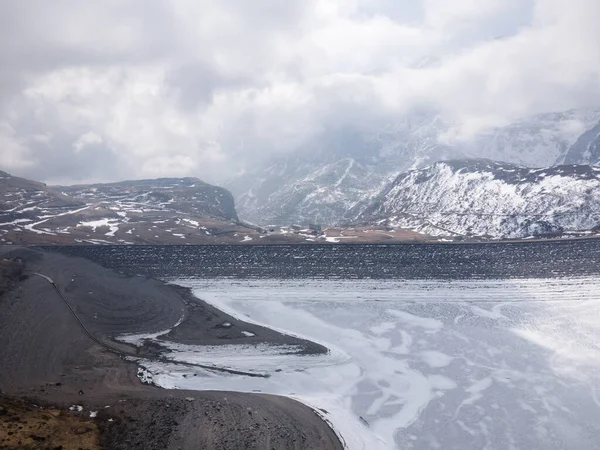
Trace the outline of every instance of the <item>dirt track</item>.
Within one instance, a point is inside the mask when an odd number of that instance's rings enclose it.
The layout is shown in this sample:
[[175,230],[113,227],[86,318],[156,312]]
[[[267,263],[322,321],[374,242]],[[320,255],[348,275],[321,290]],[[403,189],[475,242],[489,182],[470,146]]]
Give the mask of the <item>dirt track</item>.
[[[50,283],[41,277],[31,275],[0,297],[0,388],[6,395],[32,397],[36,402],[66,407],[74,404],[83,405],[85,414],[92,410],[100,410],[97,419],[105,448],[208,449],[265,448],[288,449],[342,449],[341,445],[332,430],[309,408],[290,399],[265,395],[224,392],[169,391],[141,384],[136,375],[136,366],[96,343],[82,330]],[[120,275],[86,260],[22,249],[11,250],[0,248],[0,258],[20,258],[24,260],[27,273],[38,272],[51,277],[73,309],[93,334],[113,348],[117,347],[111,338],[121,333],[154,332],[172,327],[183,314],[195,323],[188,334],[184,328],[175,339],[188,342],[222,344],[245,339],[250,342],[285,343],[300,346],[305,351],[320,352],[322,347],[262,328],[240,323],[214,309],[197,306],[191,313],[185,303],[190,301],[185,291],[147,278]],[[241,333],[241,328],[256,333],[256,338],[246,338]],[[235,325],[225,330],[216,326],[225,320]],[[135,353],[135,347],[121,346],[116,350]]]

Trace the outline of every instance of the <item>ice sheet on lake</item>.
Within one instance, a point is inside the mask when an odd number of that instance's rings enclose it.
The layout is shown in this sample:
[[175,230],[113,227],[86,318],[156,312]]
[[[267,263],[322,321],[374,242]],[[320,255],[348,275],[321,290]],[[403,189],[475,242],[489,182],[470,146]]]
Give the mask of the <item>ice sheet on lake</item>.
[[265,392],[293,396],[323,412],[351,449],[401,448],[410,449],[593,449],[600,443],[600,424],[596,419],[600,413],[600,279],[481,281],[394,281],[260,280],[243,281],[186,279],[177,282],[194,288],[195,295],[237,317],[319,342],[332,349],[331,355],[316,357],[289,356],[268,348],[248,348],[241,352],[185,347],[174,348],[173,358],[219,364],[271,373],[269,379],[224,375],[156,362],[145,366],[157,384],[170,388],[221,389]]
[[162,330],[152,333],[136,333],[124,334],[117,337],[117,340],[127,343],[132,344],[138,347],[142,347],[145,341],[156,341],[158,338],[167,334],[180,325],[183,321],[185,317],[185,314],[182,310],[182,315],[174,325],[170,328]]

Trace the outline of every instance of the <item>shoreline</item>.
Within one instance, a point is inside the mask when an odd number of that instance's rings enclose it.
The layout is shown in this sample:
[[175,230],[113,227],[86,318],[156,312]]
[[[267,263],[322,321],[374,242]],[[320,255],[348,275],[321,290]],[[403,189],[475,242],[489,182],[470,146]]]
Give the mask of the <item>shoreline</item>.
[[307,242],[303,241],[277,242],[270,242],[264,243],[255,241],[232,243],[228,242],[202,243],[135,243],[131,244],[121,243],[101,243],[97,244],[89,243],[49,243],[15,244],[1,244],[0,248],[4,247],[44,249],[67,247],[165,247],[280,247],[296,246],[317,247],[356,246],[374,247],[389,246],[410,246],[421,245],[434,246],[439,245],[443,246],[488,245],[542,243],[554,243],[595,240],[600,240],[600,234],[586,236],[562,237],[545,237],[505,239],[480,239],[474,238],[462,240],[446,240],[424,239],[397,240],[383,241],[379,242],[350,240],[337,242]]
[[[196,280],[196,294],[218,306],[264,324],[313,338],[333,349],[338,346],[350,356],[349,363],[314,365],[297,374],[292,365],[281,374],[276,374],[269,384],[257,379],[246,389],[261,388],[275,394],[293,394],[305,403],[327,410],[335,428],[353,448],[409,448],[411,442],[448,442],[450,448],[463,448],[472,435],[458,424],[458,420],[471,430],[479,423],[471,408],[463,408],[478,392],[471,387],[485,386],[486,393],[476,399],[490,423],[490,434],[481,438],[487,442],[498,442],[508,429],[530,446],[537,441],[529,432],[536,420],[519,409],[519,399],[527,398],[527,404],[539,411],[543,409],[545,396],[534,388],[540,385],[557,393],[556,401],[566,405],[580,403],[581,411],[573,415],[568,411],[557,413],[556,423],[568,423],[574,427],[588,423],[589,414],[596,406],[585,385],[570,384],[561,391],[562,378],[554,375],[553,368],[567,376],[574,371],[593,385],[598,373],[588,360],[596,353],[587,353],[598,327],[593,321],[595,310],[589,301],[598,298],[599,276],[586,281],[543,278],[514,283],[510,280],[446,282],[392,282],[345,280],[282,280],[278,279],[244,280],[232,284],[230,280]],[[205,382],[194,378],[181,379],[183,374],[159,369],[156,380],[161,384],[190,388]],[[444,419],[451,422],[446,431],[436,427]],[[598,436],[598,427],[592,423],[588,436]],[[368,445],[356,445],[356,438],[370,439]],[[236,389],[240,384],[231,379],[225,387]],[[446,414],[448,410],[461,412],[454,420]],[[515,412],[511,418],[503,421],[505,411]],[[214,386],[223,386],[222,382],[206,380]],[[549,431],[557,427],[553,421],[546,426]],[[549,449],[561,447],[545,441]],[[586,436],[579,441],[585,448]],[[244,364],[243,357],[233,363]],[[585,337],[574,342],[581,332]],[[358,420],[367,428],[357,427]]]
[[[295,393],[287,396],[309,407],[324,421],[333,429],[345,449],[385,449],[390,448],[381,438],[369,430],[369,426],[362,417],[357,417],[344,406],[340,405],[340,399],[332,400],[333,399],[324,400],[318,396]],[[196,284],[194,279],[179,279],[169,281],[173,283],[178,282],[180,286],[189,287],[196,298],[217,308],[234,317],[242,317],[246,315],[225,302],[199,295],[203,292]],[[333,364],[343,364],[353,362],[348,354],[332,342],[316,339],[316,342],[330,349]],[[297,336],[302,339],[308,339],[307,334],[299,334],[276,326],[272,323],[247,316],[251,323],[271,328],[282,333]],[[279,394],[274,390],[272,394]]]
[[[560,235],[555,233],[521,238],[494,238],[482,236],[452,235],[433,236],[406,229],[401,229],[391,232],[379,229],[363,229],[363,227],[341,228],[326,228],[323,235],[288,232],[281,234],[257,233],[254,229],[245,233],[241,231],[201,235],[201,239],[187,238],[182,240],[177,236],[187,236],[180,233],[175,234],[160,232],[151,239],[126,239],[127,233],[117,240],[113,236],[108,239],[102,234],[94,238],[67,239],[65,234],[31,232],[25,229],[15,234],[5,235],[4,241],[0,246],[29,247],[110,246],[245,246],[251,247],[300,245],[313,246],[358,245],[371,246],[386,245],[485,244],[496,244],[538,242],[555,242],[579,240],[600,239],[600,230],[567,231]],[[328,230],[333,230],[334,235],[328,235]],[[225,235],[228,239],[222,239]]]
[[[313,409],[291,398],[270,396],[264,394],[208,391],[168,390],[142,384],[137,375],[137,364],[110,352],[86,335],[45,278],[30,275],[0,297],[0,357],[3,367],[0,377],[0,387],[4,396],[30,399],[37,403],[59,405],[64,409],[75,404],[83,405],[85,414],[94,409],[99,410],[98,419],[107,448],[234,448],[268,441],[277,448],[318,448],[338,450],[343,448],[336,434]],[[112,346],[119,334],[156,332],[173,326],[191,304],[186,304],[183,290],[149,278],[125,276],[83,259],[36,251],[29,248],[3,247],[0,251],[0,258],[21,258],[29,274],[36,272],[54,279],[58,290],[97,339]],[[278,333],[260,326],[244,323],[198,301],[195,310],[186,313],[184,320],[169,339],[203,345],[255,344],[259,342],[275,345],[284,343],[295,346],[310,354],[327,352],[325,348],[314,343]],[[144,352],[161,351],[155,349],[141,350],[117,343],[121,352],[144,358]],[[163,415],[168,427],[153,428],[154,415]],[[131,446],[135,436],[144,436],[144,447]],[[213,439],[210,444],[202,444],[208,435]],[[246,329],[253,333],[252,337],[242,334]],[[225,322],[231,323],[229,327],[218,327]]]

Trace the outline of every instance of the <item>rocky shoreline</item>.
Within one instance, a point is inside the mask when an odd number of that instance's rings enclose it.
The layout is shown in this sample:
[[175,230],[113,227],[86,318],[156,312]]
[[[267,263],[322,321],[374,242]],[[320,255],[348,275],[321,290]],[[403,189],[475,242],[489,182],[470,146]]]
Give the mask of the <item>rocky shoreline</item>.
[[[160,357],[161,349],[139,348],[115,341],[116,336],[126,333],[156,332],[170,328],[183,317],[182,326],[164,338],[175,341],[198,344],[225,345],[232,343],[255,343],[296,346],[303,352],[321,353],[327,350],[319,345],[261,327],[243,323],[191,297],[188,291],[149,278],[122,275],[84,259],[21,248],[1,247],[0,258],[24,269],[2,273],[7,286],[0,298],[0,389],[9,399],[24,398],[32,405],[56,408],[63,411],[74,405],[80,406],[74,413],[95,423],[99,430],[100,448],[119,449],[141,448],[204,449],[268,448],[287,449],[341,449],[342,445],[334,432],[314,410],[292,399],[254,393],[166,390],[141,383],[137,376],[137,366],[123,356],[142,354],[147,357]],[[64,302],[69,305],[85,327],[97,340],[91,339],[76,321]],[[43,274],[55,283],[56,288],[46,279],[34,274]],[[250,331],[253,336],[243,334],[241,329]],[[218,325],[228,322],[228,328]]]

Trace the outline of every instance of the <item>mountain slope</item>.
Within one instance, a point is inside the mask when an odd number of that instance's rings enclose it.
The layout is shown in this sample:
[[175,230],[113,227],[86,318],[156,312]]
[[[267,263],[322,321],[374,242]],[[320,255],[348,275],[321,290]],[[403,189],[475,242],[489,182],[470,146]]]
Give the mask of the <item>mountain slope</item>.
[[411,171],[401,175],[385,189],[361,215],[359,221],[367,223],[385,223],[389,225],[414,229],[434,235],[463,235],[486,236],[496,238],[518,238],[571,231],[581,231],[590,230],[600,225],[600,169],[587,166],[565,165],[542,169],[533,169],[486,160],[457,160],[436,163],[429,167]]
[[425,167],[437,161],[453,159],[481,157],[533,167],[549,166],[563,161],[569,148],[584,131],[595,124],[600,117],[600,109],[591,109],[544,114],[523,119],[507,126],[486,131],[468,142],[452,140],[452,125],[444,122],[440,117],[430,113],[414,114],[377,133],[369,135],[344,131],[329,134],[292,154],[280,157],[258,170],[230,182],[228,186],[236,196],[237,209],[240,216],[257,223],[282,225],[297,222],[304,223],[315,222],[336,225],[354,221],[378,193],[399,175],[409,170]]
[[0,220],[2,222],[9,219],[11,215],[21,215],[25,217],[35,217],[36,211],[40,215],[52,210],[82,206],[83,203],[58,192],[39,182],[13,176],[5,172],[0,171],[0,213],[4,218]]
[[0,243],[73,243],[77,242],[98,243],[202,243],[221,242],[225,239],[240,241],[242,237],[234,239],[238,232],[243,233],[254,231],[239,224],[232,195],[225,189],[207,184],[195,178],[144,180],[105,184],[49,187],[41,183],[13,176],[0,171]]
[[296,152],[276,159],[266,166],[230,182],[228,186],[236,196],[236,204],[240,216],[261,224],[279,224],[319,222],[335,225],[351,221],[356,217],[354,213],[367,205],[374,196],[400,173],[414,167],[430,163],[438,158],[446,159],[463,155],[456,148],[439,142],[438,137],[447,128],[441,119],[434,115],[413,115],[376,134],[363,134],[345,130],[327,133],[322,139],[312,142]]
[[71,186],[57,186],[53,188],[68,196],[94,202],[106,202],[128,209],[135,209],[149,204],[154,208],[175,210],[201,217],[210,217],[236,221],[238,220],[233,198],[230,192],[223,188],[211,185],[196,178],[160,178],[162,179],[127,181],[114,183]]
[[[430,238],[411,231],[399,230],[393,233],[374,227],[355,229],[307,229],[288,227],[263,229],[238,220],[232,195],[224,189],[207,184],[195,178],[145,180],[103,184],[48,187],[44,184],[16,177],[0,171],[0,244],[121,244],[260,244],[267,243],[290,244],[296,243],[355,242],[413,241]],[[342,185],[348,166],[337,175]]]
[[564,160],[565,164],[579,164],[600,165],[600,121],[596,126],[584,133],[568,151],[565,156]]
[[292,163],[285,162],[274,164],[269,168],[263,182],[259,182],[237,198],[238,209],[251,221],[264,224],[275,224],[306,223],[310,222],[332,224],[339,223],[349,210],[357,204],[366,201],[370,195],[376,195],[386,183],[386,174],[377,174],[374,168],[352,158],[348,157],[320,164],[297,160]]

